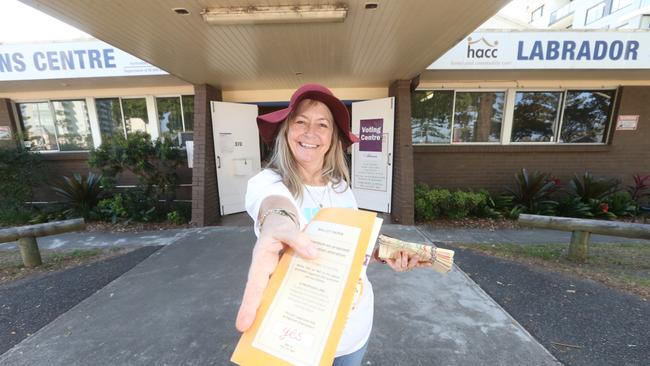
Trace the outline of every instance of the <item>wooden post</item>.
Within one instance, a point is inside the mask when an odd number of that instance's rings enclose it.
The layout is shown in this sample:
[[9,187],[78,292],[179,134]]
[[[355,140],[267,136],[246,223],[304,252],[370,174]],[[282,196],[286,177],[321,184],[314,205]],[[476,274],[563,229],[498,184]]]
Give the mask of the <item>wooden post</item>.
[[585,262],[587,258],[588,254],[588,245],[590,236],[590,232],[580,231],[573,231],[572,233],[570,245],[569,246],[568,259],[573,261],[580,262]]
[[38,266],[42,264],[42,261],[37,242],[35,237],[23,237],[18,240],[19,245],[22,259],[25,266],[26,267],[30,268]]

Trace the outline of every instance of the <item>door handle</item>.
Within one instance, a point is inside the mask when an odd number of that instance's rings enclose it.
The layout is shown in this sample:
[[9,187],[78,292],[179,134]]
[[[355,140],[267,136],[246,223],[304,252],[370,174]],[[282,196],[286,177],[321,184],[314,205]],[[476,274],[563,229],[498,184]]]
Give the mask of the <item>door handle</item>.
[[217,169],[220,169],[221,167],[221,163],[220,158],[221,157],[217,156]]
[[388,158],[387,165],[390,166],[392,165],[391,161],[391,157],[392,153],[388,153]]

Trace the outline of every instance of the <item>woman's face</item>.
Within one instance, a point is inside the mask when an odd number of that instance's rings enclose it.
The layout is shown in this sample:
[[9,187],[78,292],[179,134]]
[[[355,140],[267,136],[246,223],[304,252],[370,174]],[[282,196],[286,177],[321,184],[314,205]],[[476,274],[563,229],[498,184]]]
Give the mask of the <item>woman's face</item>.
[[332,142],[333,128],[333,117],[327,106],[321,102],[310,100],[303,100],[299,104],[295,114],[290,118],[287,135],[287,139],[292,153],[297,162],[304,167],[311,167],[315,169],[320,169],[323,165],[325,155],[329,149]]

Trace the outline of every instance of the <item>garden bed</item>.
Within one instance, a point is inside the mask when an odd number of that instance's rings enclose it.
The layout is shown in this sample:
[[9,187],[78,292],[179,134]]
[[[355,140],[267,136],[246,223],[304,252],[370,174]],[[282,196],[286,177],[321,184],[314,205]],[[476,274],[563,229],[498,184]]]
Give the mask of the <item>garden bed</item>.
[[130,248],[112,247],[110,248],[76,249],[72,250],[41,250],[41,256],[43,261],[43,265],[33,268],[27,268],[23,266],[22,260],[18,249],[8,250],[4,249],[0,249],[0,284],[4,284],[28,277],[46,274],[84,265],[125,254],[137,248]]

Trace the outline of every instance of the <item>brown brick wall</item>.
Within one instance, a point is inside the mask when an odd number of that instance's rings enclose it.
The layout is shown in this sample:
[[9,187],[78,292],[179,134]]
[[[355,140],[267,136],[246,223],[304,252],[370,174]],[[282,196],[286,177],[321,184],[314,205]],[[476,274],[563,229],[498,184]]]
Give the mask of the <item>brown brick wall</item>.
[[198,226],[206,226],[216,223],[220,216],[213,137],[210,105],[210,101],[222,101],[221,91],[209,85],[204,84],[195,86],[194,129],[193,139],[194,143],[194,161],[192,185],[192,224]]
[[393,171],[392,202],[391,217],[394,222],[411,226],[414,222],[414,178],[413,149],[411,137],[411,108],[410,93],[411,80],[398,80],[393,83],[389,90],[389,96],[395,97],[395,120],[393,154]]
[[520,169],[538,170],[551,173],[565,183],[576,173],[590,172],[595,175],[620,178],[625,184],[630,184],[632,173],[650,174],[650,87],[645,86],[621,87],[618,97],[618,113],[615,113],[612,123],[615,127],[616,115],[641,115],[637,131],[612,131],[608,145],[592,146],[563,145],[543,146],[414,146],[415,183],[423,182],[433,186],[448,188],[477,189],[485,188],[494,193],[501,193],[504,186],[513,184],[514,174]]
[[[41,173],[46,175],[46,186],[35,191],[35,201],[46,202],[57,201],[58,197],[54,193],[49,187],[60,182],[62,176],[72,176],[75,174],[80,174],[87,175],[91,170],[88,164],[88,152],[79,152],[77,153],[60,153],[42,154],[45,165],[45,171]],[[178,188],[176,199],[181,200],[191,200],[192,169],[185,167],[178,168],[177,173],[179,176],[179,184],[185,185]],[[134,185],[139,183],[137,177],[129,172],[125,172],[119,176],[118,185]],[[96,170],[92,170],[96,174],[100,173]]]

